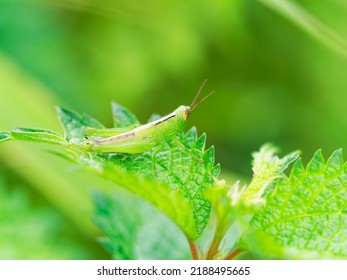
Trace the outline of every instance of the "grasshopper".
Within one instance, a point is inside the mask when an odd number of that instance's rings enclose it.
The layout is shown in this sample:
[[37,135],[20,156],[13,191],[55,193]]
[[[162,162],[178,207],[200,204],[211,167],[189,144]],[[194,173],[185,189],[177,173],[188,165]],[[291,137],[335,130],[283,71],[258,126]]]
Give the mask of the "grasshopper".
[[[97,129],[95,128],[86,128],[86,143],[89,147],[90,151],[97,153],[141,153],[149,150],[174,137],[179,132],[183,131],[187,124],[190,113],[202,102],[215,92],[213,91],[203,98],[198,102],[196,102],[207,80],[205,80],[201,86],[190,106],[181,105],[171,113],[159,119],[137,127],[132,129],[126,128]],[[103,137],[99,139],[89,139],[89,136]],[[178,140],[180,145],[182,145]]]

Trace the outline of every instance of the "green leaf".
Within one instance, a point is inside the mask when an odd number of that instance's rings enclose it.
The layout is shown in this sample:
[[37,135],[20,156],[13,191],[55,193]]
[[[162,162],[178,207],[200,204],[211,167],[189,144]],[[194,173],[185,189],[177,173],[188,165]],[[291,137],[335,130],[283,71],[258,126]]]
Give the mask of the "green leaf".
[[134,114],[132,114],[129,110],[117,103],[113,101],[112,104],[112,110],[114,125],[115,128],[130,127],[135,127],[139,125],[140,123]]
[[13,138],[9,132],[0,132],[0,142],[2,142],[13,139]]
[[211,203],[215,211],[218,220],[217,224],[218,228],[218,234],[222,237],[226,234],[227,230],[231,227],[235,220],[237,212],[236,211],[238,202],[242,194],[243,189],[240,186],[238,181],[232,186],[226,185],[224,181],[220,181],[214,187],[207,190],[205,194]]
[[[143,153],[137,154],[116,153],[112,154],[99,154],[88,151],[85,147],[85,131],[87,127],[104,128],[102,124],[86,114],[81,114],[59,107],[57,111],[64,128],[67,143],[62,137],[55,133],[45,130],[17,129],[13,134],[16,139],[23,139],[27,140],[61,144],[65,146],[65,156],[60,151],[54,153],[76,163],[82,168],[96,173],[123,187],[156,207],[173,220],[184,233],[189,240],[196,240],[202,233],[209,219],[211,207],[210,203],[203,195],[206,189],[210,188],[215,182],[220,170],[220,166],[214,166],[214,147],[205,151],[206,134],[204,134],[197,138],[195,127],[187,133],[179,132],[172,138],[161,143],[156,147]],[[122,127],[139,124],[136,117],[125,108],[113,102],[112,110],[117,122],[116,126]]]
[[98,193],[94,194],[94,199],[96,207],[96,211],[94,215],[94,219],[97,225],[105,232],[106,236],[100,240],[107,250],[111,252],[114,259],[186,259],[190,258],[190,254],[187,241],[182,233],[171,221],[157,210],[137,197],[131,196],[125,193],[119,192],[115,195],[111,196]]
[[65,139],[55,132],[48,130],[41,129],[19,128],[15,128],[11,133],[11,134],[15,139],[20,140],[24,140],[34,142],[39,142],[43,143],[52,144],[66,145],[68,143]]
[[85,139],[85,130],[87,127],[100,128],[104,128],[104,126],[99,122],[86,114],[80,114],[62,107],[57,107],[58,116],[64,128],[65,138],[69,143],[78,145],[84,143]]
[[[287,168],[290,163],[298,157],[298,152],[292,153],[281,159],[275,156],[276,148],[268,144],[262,146],[259,152],[253,154],[254,158],[253,166],[254,176],[252,182],[247,186],[242,186],[237,182],[232,186],[227,185],[224,181],[218,181],[215,187],[207,190],[206,195],[211,202],[216,214],[217,219],[215,235],[212,244],[218,244],[217,248],[211,247],[208,254],[208,258],[214,258],[222,253],[219,250],[219,246],[227,232],[233,225],[236,220],[241,224],[245,232],[248,232],[248,222],[242,218],[246,214],[252,214],[258,211],[263,206],[275,180],[284,176],[283,171]],[[205,153],[206,155],[214,153],[207,150]],[[243,238],[247,239],[245,234],[243,234]],[[252,248],[255,246],[248,246]],[[240,246],[241,242],[237,245]],[[213,168],[219,168],[217,166]]]
[[249,206],[263,204],[264,200],[263,198],[267,190],[271,185],[273,181],[283,175],[283,171],[288,167],[290,163],[294,161],[299,157],[300,153],[299,151],[296,151],[287,155],[281,159],[276,156],[277,148],[269,144],[266,144],[261,147],[259,152],[253,153],[254,160],[253,161],[253,170],[254,174],[251,182],[244,191],[242,195],[242,203]]
[[214,146],[212,146],[206,150],[203,154],[203,159],[206,167],[208,168],[212,168],[214,166],[215,156],[215,150]]
[[205,148],[206,139],[206,135],[205,133],[203,134],[198,138],[193,147],[196,150],[198,150],[198,152],[203,152]]
[[[277,181],[275,190],[268,198],[265,207],[262,212],[255,214],[251,222],[252,229],[259,234],[268,238],[269,242],[276,243],[276,257],[281,258],[347,258],[347,248],[344,242],[347,238],[347,170],[343,167],[342,150],[335,151],[326,163],[319,149],[315,154],[305,170],[300,160],[296,161],[289,177],[284,177]],[[256,252],[263,255],[273,254],[273,245],[261,248],[262,253],[253,246]]]
[[148,123],[151,122],[155,121],[161,118],[162,117],[158,114],[155,113],[151,115],[148,120]]
[[185,135],[183,144],[187,147],[190,148],[192,148],[197,139],[197,131],[195,127],[192,127]]
[[[197,139],[195,129],[191,129],[187,134],[178,133],[176,140],[172,139],[151,150],[141,154],[103,154],[83,153],[76,158],[80,165],[96,172],[100,175],[127,189],[155,206],[173,220],[181,229],[189,239],[194,240],[200,236],[208,221],[211,207],[209,202],[204,198],[203,193],[206,189],[213,185],[215,179],[219,173],[219,168],[214,168],[214,149],[212,148],[204,153],[206,135],[204,134]],[[82,115],[59,107],[58,112],[65,129],[66,138],[70,143],[83,146],[85,139],[85,127],[95,126],[99,125],[90,117],[86,120]],[[137,120],[128,110],[114,103],[113,108],[113,113],[117,120],[124,123],[117,123],[121,127],[137,124]],[[180,141],[183,145],[177,145],[176,141]]]
[[[205,190],[213,185],[219,169],[214,169],[210,161],[206,166],[204,162],[197,161],[196,157],[203,159],[203,151],[194,149],[190,150],[185,149],[176,143],[175,139],[172,139],[154,149],[142,154],[116,154],[108,156],[104,156],[98,155],[93,157],[96,161],[94,166],[99,166],[100,158],[102,161],[102,167],[101,174],[110,179],[119,185],[124,186],[129,190],[148,201],[157,207],[170,217],[183,231],[189,238],[195,240],[200,236],[208,221],[211,207],[209,203],[203,194]],[[186,142],[186,135],[179,134],[176,139],[182,143]],[[204,145],[200,139],[206,140],[205,137],[200,137],[193,146]],[[89,158],[88,164],[92,163]]]
[[[151,203],[172,219],[190,238],[194,239],[198,237],[194,218],[192,214],[193,210],[190,203],[181,192],[172,190],[169,185],[159,180],[154,180],[149,177],[151,170],[146,169],[143,164],[147,164],[148,161],[139,159],[137,164],[137,160],[131,156],[128,158],[112,158],[107,162],[99,160],[101,159],[96,158],[94,163],[90,160],[87,161],[88,166],[92,166],[97,169],[101,168],[98,173],[102,176],[127,189],[138,196]],[[124,171],[119,164],[118,160],[126,160],[128,169]],[[132,170],[130,168],[131,162],[136,164],[133,168],[141,168],[138,170]],[[145,176],[141,176],[142,173]]]
[[68,149],[62,150],[64,151],[48,149],[47,152],[54,155],[62,158],[75,164],[78,164],[78,161],[76,160],[80,155],[76,150]]

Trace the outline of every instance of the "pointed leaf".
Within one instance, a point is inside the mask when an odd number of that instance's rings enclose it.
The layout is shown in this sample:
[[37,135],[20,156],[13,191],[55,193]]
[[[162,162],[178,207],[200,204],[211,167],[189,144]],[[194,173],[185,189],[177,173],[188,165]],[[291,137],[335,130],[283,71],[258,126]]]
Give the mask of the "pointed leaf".
[[336,174],[337,174],[342,171],[343,167],[343,160],[342,153],[342,149],[339,149],[335,151],[327,161],[326,166],[326,173],[329,177],[336,176]]
[[138,120],[135,115],[130,112],[129,110],[117,103],[113,101],[112,104],[112,111],[114,123],[114,127],[116,128],[137,126],[140,124]]
[[13,138],[9,132],[0,132],[0,142],[2,142],[13,139]]
[[319,173],[323,172],[323,170],[325,163],[321,150],[317,150],[319,151],[316,151],[312,159],[308,164],[307,167],[307,171],[311,173]]
[[58,116],[64,128],[65,135],[65,139],[70,143],[76,144],[80,144],[84,143],[85,138],[85,129],[88,127],[101,128],[105,128],[102,124],[93,118],[85,114],[80,114],[62,107],[57,107]]
[[203,159],[206,167],[208,168],[212,168],[214,166],[215,156],[215,150],[214,146],[212,146],[206,150],[203,155]]
[[300,159],[298,159],[294,164],[290,174],[289,179],[293,185],[295,182],[299,182],[301,180],[302,180],[306,173],[306,171],[302,163],[302,160]]
[[195,127],[192,127],[185,135],[184,139],[184,143],[186,147],[191,148],[196,141],[197,139],[197,131]]
[[52,144],[66,145],[67,143],[65,139],[55,132],[49,130],[39,129],[19,128],[15,128],[11,133],[14,138],[18,140],[24,140],[34,142],[39,142],[43,143]]
[[210,172],[213,177],[217,178],[221,171],[220,165],[219,163],[213,167]]
[[157,120],[161,118],[161,115],[155,113],[153,114],[149,117],[148,122],[152,122]]
[[197,140],[194,146],[194,150],[195,149],[202,152],[205,148],[206,139],[206,135],[204,132]]
[[254,173],[253,178],[251,182],[244,191],[242,195],[242,203],[251,207],[253,204],[256,208],[260,205],[260,201],[265,202],[263,198],[268,194],[273,182],[281,176],[283,176],[283,172],[288,166],[292,162],[299,157],[300,152],[297,151],[286,156],[281,159],[276,156],[277,148],[269,144],[266,144],[261,147],[259,152],[253,153],[254,160],[253,161],[253,169]]
[[287,155],[281,159],[281,162],[279,166],[278,172],[282,172],[288,168],[290,164],[294,162],[294,161],[298,159],[301,153],[300,151],[296,151]]

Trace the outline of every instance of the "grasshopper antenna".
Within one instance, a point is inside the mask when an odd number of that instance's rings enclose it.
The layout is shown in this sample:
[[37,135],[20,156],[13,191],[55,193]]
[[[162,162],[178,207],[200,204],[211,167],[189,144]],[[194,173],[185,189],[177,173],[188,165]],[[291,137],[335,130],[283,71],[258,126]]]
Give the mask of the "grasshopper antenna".
[[201,92],[205,85],[207,81],[207,79],[205,79],[201,86],[192,103],[190,106],[192,112],[200,103],[201,103],[214,93],[215,91],[210,92],[210,93],[199,101],[200,102],[195,103]]
[[203,98],[191,108],[191,112],[192,111],[200,104],[204,101],[215,92],[214,90],[211,92]]
[[201,92],[205,85],[207,81],[207,79],[205,79],[201,86],[200,87],[200,88],[193,101],[190,106],[192,109],[193,105],[195,107],[194,103],[195,103]]

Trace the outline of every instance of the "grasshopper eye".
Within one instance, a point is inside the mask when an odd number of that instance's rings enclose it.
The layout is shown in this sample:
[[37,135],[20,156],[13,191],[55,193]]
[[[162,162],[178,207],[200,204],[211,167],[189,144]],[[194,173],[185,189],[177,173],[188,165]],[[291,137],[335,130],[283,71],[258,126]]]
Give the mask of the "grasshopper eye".
[[189,110],[185,110],[183,114],[183,119],[186,120],[189,118],[189,112],[190,114]]

